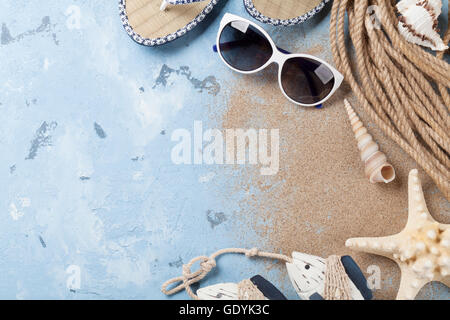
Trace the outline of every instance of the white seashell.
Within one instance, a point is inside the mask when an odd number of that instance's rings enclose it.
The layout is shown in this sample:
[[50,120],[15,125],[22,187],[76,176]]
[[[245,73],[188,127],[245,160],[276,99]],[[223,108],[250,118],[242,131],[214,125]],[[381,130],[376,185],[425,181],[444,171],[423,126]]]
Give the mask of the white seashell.
[[443,51],[448,49],[448,47],[442,40],[438,32],[437,26],[438,24],[438,17],[441,13],[442,4],[442,0],[402,0],[397,4],[397,8],[400,13],[398,28],[403,37],[409,42],[430,48],[435,51]]
[[395,171],[392,165],[388,163],[385,154],[379,150],[378,143],[374,142],[372,136],[367,131],[367,130],[346,98],[344,101],[355,136],[361,156],[361,160],[365,163],[365,174],[371,183],[383,182],[388,183],[395,179]]

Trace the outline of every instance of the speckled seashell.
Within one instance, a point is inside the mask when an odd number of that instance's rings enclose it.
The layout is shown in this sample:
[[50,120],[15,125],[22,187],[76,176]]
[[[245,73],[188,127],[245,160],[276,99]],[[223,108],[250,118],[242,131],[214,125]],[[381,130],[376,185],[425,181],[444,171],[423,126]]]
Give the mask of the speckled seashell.
[[357,141],[358,149],[360,150],[361,158],[365,165],[365,174],[371,183],[376,183],[380,182],[389,183],[395,179],[395,171],[392,165],[387,162],[387,159],[385,154],[379,150],[379,146],[373,139],[348,101],[345,99],[344,101],[346,109],[348,113],[353,132]]
[[435,51],[443,51],[448,49],[448,47],[442,40],[438,32],[438,17],[441,13],[442,9],[442,0],[402,0],[397,4],[397,8],[400,14],[398,27],[399,31],[407,41],[423,46],[428,47]]

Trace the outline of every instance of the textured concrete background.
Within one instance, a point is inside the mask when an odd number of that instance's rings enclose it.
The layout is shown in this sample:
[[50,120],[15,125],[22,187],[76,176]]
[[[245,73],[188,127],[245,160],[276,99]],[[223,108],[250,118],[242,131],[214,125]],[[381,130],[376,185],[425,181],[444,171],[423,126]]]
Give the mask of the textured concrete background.
[[[174,143],[169,139],[173,130],[180,128],[192,129],[194,120],[201,120],[213,129],[227,106],[230,86],[235,76],[211,50],[222,14],[227,11],[247,16],[240,0],[223,1],[212,16],[184,38],[160,48],[141,47],[130,40],[120,23],[116,1],[63,0],[55,2],[32,0],[2,0],[0,14],[1,32],[0,57],[0,298],[19,299],[147,299],[166,298],[159,290],[162,282],[181,273],[181,265],[195,256],[207,254],[224,247],[266,245],[250,228],[244,233],[236,225],[233,213],[239,210],[238,203],[248,195],[243,191],[224,195],[221,191],[229,189],[232,178],[240,172],[217,166],[175,166],[169,158]],[[283,268],[270,268],[267,264],[237,256],[227,256],[219,260],[219,266],[202,285],[232,281],[236,282],[259,273],[272,280],[291,298],[296,298]],[[278,43],[288,49],[317,48],[327,48],[328,20],[326,11],[304,25],[290,30],[268,28]],[[442,286],[429,286],[434,298],[449,298],[449,290]],[[81,283],[71,282],[79,271]],[[183,292],[174,298],[187,298]]]

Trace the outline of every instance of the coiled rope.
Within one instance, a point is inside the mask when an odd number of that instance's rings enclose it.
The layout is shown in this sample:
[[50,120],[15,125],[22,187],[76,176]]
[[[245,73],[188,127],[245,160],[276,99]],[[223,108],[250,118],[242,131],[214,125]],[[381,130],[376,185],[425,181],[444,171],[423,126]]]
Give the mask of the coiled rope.
[[[363,108],[386,135],[392,139],[418,163],[433,180],[446,198],[450,201],[450,117],[449,113],[450,99],[449,91],[450,85],[450,65],[443,60],[444,52],[440,52],[436,56],[405,40],[397,29],[398,19],[395,10],[396,1],[384,0],[335,0],[332,7],[330,33],[331,48],[336,66],[344,75]],[[350,52],[351,47],[347,42],[345,23],[348,16],[348,32],[354,48],[354,58]],[[367,11],[374,7],[381,27],[374,27],[373,16]],[[450,27],[444,38],[444,42],[448,43],[450,39]]]

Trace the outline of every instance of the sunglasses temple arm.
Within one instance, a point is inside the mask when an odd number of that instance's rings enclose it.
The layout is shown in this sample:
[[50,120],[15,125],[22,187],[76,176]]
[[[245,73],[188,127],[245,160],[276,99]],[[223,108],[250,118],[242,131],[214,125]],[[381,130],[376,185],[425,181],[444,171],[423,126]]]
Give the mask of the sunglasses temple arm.
[[[233,44],[237,44],[241,42],[237,41],[230,41],[232,42],[228,42],[224,43],[224,46],[229,47],[227,48],[233,47]],[[281,52],[285,54],[291,54],[288,51],[278,47],[276,48]],[[213,45],[213,51],[217,53],[218,51],[217,45]]]
[[[276,48],[281,52],[285,54],[291,54],[288,51],[278,47]],[[213,45],[213,51],[217,53],[218,51],[217,45]],[[226,45],[228,47],[233,45],[233,42],[228,42],[223,45]],[[320,109],[324,106],[321,104],[316,106],[317,109]],[[310,81],[310,79],[307,80]],[[237,42],[239,41],[234,41]]]

